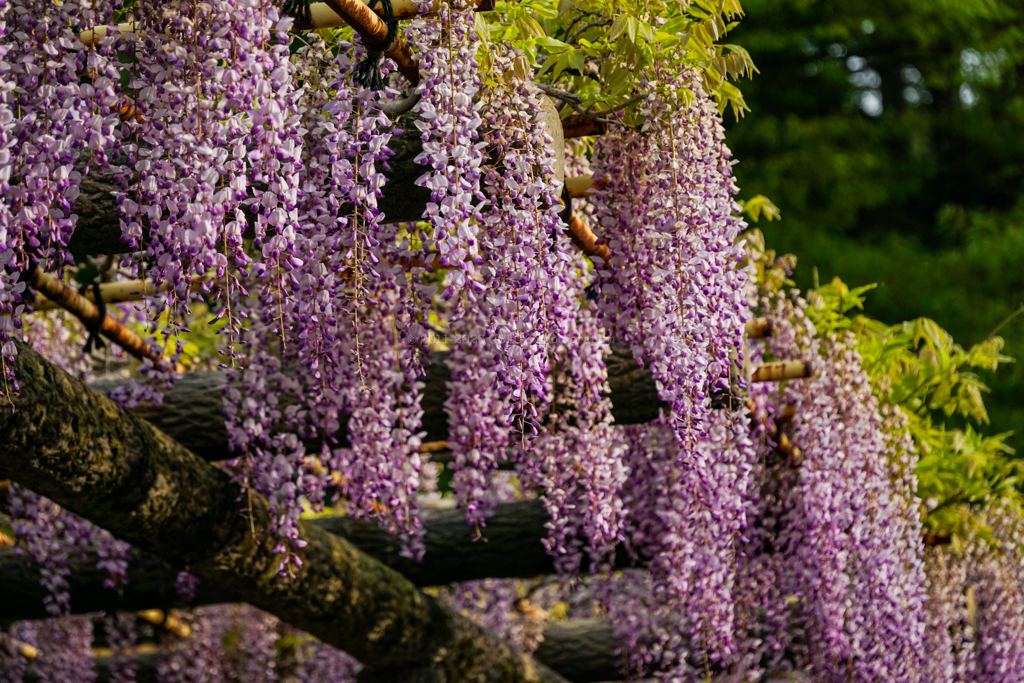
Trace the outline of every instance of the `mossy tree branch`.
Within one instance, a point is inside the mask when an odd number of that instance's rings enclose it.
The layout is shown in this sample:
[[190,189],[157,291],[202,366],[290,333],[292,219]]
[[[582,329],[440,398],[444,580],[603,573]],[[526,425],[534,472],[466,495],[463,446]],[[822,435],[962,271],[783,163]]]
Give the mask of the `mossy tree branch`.
[[241,599],[353,655],[367,667],[367,679],[397,681],[410,680],[532,682],[563,680],[560,676],[517,652],[441,602],[421,592],[397,572],[319,527],[302,523],[299,536],[306,546],[296,551],[300,563],[289,576],[277,572],[282,557],[274,552],[278,540],[265,531],[269,526],[265,500],[255,497],[251,521],[239,515],[241,491],[228,477],[143,420],[127,412],[20,343],[14,368],[21,386],[12,411],[0,412],[0,478],[11,478],[112,532],[115,536],[192,573],[214,586],[230,585]]

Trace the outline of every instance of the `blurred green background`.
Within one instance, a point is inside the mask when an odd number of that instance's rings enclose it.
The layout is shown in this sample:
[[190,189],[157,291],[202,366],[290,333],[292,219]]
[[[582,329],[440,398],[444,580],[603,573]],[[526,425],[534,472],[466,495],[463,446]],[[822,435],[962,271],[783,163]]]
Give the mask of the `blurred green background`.
[[[875,282],[880,286],[867,295],[866,314],[891,324],[921,316],[933,318],[965,346],[978,342],[1024,301],[1024,89],[1020,86],[1024,59],[1024,1],[1009,0],[743,0],[747,15],[728,39],[748,48],[760,73],[740,85],[752,112],[738,122],[727,114],[728,140],[739,162],[736,168],[742,199],[764,193],[782,210],[782,221],[759,221],[769,247],[799,257],[796,279],[801,289],[811,288],[816,270],[822,284],[839,275],[850,286]],[[1009,443],[1024,455],[1024,315],[999,332],[1007,340],[1004,352],[1020,361],[983,377],[993,391],[986,398],[994,432],[1015,431]]]

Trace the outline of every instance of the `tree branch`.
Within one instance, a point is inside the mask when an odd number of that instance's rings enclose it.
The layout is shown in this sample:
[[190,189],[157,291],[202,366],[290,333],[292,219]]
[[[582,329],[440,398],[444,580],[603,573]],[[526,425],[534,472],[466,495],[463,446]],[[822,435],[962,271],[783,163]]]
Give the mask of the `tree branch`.
[[[308,524],[335,535],[400,573],[417,586],[432,586],[491,578],[528,578],[555,573],[554,559],[544,549],[543,540],[547,535],[548,516],[539,499],[500,504],[482,529],[483,540],[476,540],[476,530],[466,525],[463,510],[430,510],[427,515],[425,541],[426,551],[420,563],[401,555],[401,542],[375,523],[346,517],[325,517],[309,520]],[[129,583],[117,591],[103,588],[108,572],[98,565],[101,558],[94,551],[75,564],[70,578],[71,612],[165,610],[185,606],[173,589],[178,569],[150,553],[134,549],[128,571]],[[9,547],[0,548],[0,585],[4,586],[5,598],[0,607],[0,623],[48,617],[42,601],[46,593],[40,582],[39,572]],[[241,601],[240,594],[229,584],[208,585],[201,581],[193,605]],[[615,568],[634,566],[627,552],[623,549],[617,554]]]
[[[209,461],[230,459],[222,399],[225,377],[221,372],[189,372],[179,377],[170,390],[164,392],[164,402],[155,408],[145,403],[133,409],[133,413],[145,419],[200,457]],[[629,349],[616,347],[606,359],[613,416],[617,424],[638,424],[655,420],[664,404],[659,398],[657,388],[649,370],[638,365]],[[431,353],[422,381],[422,430],[426,432],[424,441],[446,441],[449,434],[447,415],[444,406],[447,396],[450,373],[446,364],[447,352]],[[95,382],[90,386],[105,394],[124,383],[119,380]],[[347,444],[347,416],[342,416],[340,428],[334,436],[342,446]]]
[[[121,240],[121,230],[114,193],[121,191],[114,168],[93,168],[82,178],[80,192],[73,209],[78,216],[76,227],[68,246],[69,251],[79,261],[89,255],[122,253],[129,250]],[[380,170],[389,179],[382,188],[383,195],[377,202],[387,222],[407,222],[420,220],[430,199],[430,188],[416,186],[416,180],[424,173],[425,167],[416,162],[416,158],[422,151],[421,131],[415,125],[417,118],[414,114],[406,114],[395,121],[396,127],[403,127],[403,134],[392,137],[388,145],[394,155],[387,160],[387,170],[381,163]],[[557,108],[546,98],[541,98],[545,108],[544,121],[545,128],[552,138],[552,150],[556,154],[553,182],[560,184],[563,180],[564,158],[564,140]],[[246,237],[253,237],[252,216],[247,214],[250,224]],[[115,165],[127,164],[126,160],[120,159]],[[351,211],[351,207],[342,207],[342,211]]]
[[22,343],[13,368],[21,381],[21,393],[14,398],[15,412],[0,414],[0,477],[9,477],[113,533],[117,537],[189,571],[212,586],[233,586],[241,599],[345,651],[360,660],[378,680],[414,680],[427,674],[449,681],[562,681],[561,677],[512,649],[439,601],[420,592],[400,574],[315,525],[300,524],[299,539],[306,545],[294,552],[300,562],[288,576],[277,572],[281,557],[274,552],[278,540],[266,531],[270,521],[265,500],[255,496],[251,534],[250,521],[239,514],[239,489],[226,474],[210,466],[146,422],[130,414],[46,361]]

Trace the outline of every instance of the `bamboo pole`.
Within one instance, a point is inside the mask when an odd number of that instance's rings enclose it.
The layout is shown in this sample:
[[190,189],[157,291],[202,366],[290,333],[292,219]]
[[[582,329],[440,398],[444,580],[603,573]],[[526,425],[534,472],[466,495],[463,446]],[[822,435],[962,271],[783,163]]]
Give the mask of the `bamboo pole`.
[[[145,297],[153,295],[165,289],[165,286],[157,287],[150,281],[135,280],[122,282],[104,283],[100,285],[101,296],[104,303],[109,304],[123,303],[141,300]],[[36,300],[33,306],[33,312],[39,312],[64,308],[59,304],[52,301],[42,294],[37,294]],[[200,291],[209,278],[197,277],[192,280],[190,292]],[[91,288],[82,295],[91,302],[96,303],[92,289]]]
[[581,198],[586,198],[593,195],[599,189],[592,176],[579,176],[565,179],[564,183],[570,197],[574,199]]
[[748,321],[745,325],[745,333],[748,338],[762,338],[771,335],[771,325],[769,320],[765,316]]
[[39,653],[38,649],[28,644],[22,642],[0,632],[0,645],[4,645],[5,641],[11,645],[13,650],[23,658],[31,661],[37,658]]
[[[27,282],[35,291],[76,316],[89,328],[98,324],[100,334],[119,346],[132,356],[142,360],[149,359],[159,367],[171,367],[171,361],[159,348],[146,341],[136,333],[123,325],[109,315],[101,316],[96,304],[36,266],[28,275]],[[184,372],[185,368],[180,365],[174,366],[176,372]]]
[[163,610],[157,609],[148,609],[136,612],[137,616],[155,626],[160,627],[180,637],[189,637],[192,632],[191,627],[176,617],[166,614]]
[[792,379],[800,379],[812,377],[813,371],[813,364],[803,361],[783,361],[761,365],[752,372],[751,382],[782,381]]

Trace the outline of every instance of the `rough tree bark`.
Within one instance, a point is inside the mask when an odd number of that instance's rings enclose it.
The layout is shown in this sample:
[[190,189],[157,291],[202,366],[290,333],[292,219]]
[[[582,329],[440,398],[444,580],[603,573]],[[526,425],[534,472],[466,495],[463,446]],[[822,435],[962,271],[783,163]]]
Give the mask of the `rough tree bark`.
[[[548,534],[545,525],[549,518],[539,500],[500,504],[483,531],[486,542],[474,541],[475,531],[467,527],[462,510],[430,510],[426,524],[426,551],[422,561],[417,562],[402,556],[400,542],[376,524],[345,517],[327,517],[310,520],[309,524],[323,529],[346,540],[360,550],[399,572],[417,586],[432,586],[491,578],[528,578],[555,573],[553,558],[544,550],[542,540]],[[162,609],[239,601],[239,595],[228,582],[212,586],[201,583],[195,600],[186,604],[180,601],[174,589],[177,568],[153,555],[135,550],[130,564],[128,585],[115,591],[102,587],[108,573],[97,565],[99,556],[92,552],[76,563],[69,579],[72,613],[83,613],[110,610]],[[5,595],[0,607],[0,624],[18,620],[47,618],[42,599],[46,596],[37,568],[31,567],[10,548],[0,548],[0,579]],[[622,550],[616,559],[617,569],[632,566],[629,554]]]
[[[589,619],[569,621],[550,621],[545,624],[543,641],[534,656],[540,661],[547,663],[546,656],[550,661],[549,666],[574,683],[596,683],[600,681],[617,681],[625,678],[619,669],[620,656],[616,656],[613,629],[606,621]],[[158,683],[157,666],[160,655],[153,653],[136,655],[137,670],[136,683]],[[111,682],[109,657],[99,657],[94,660],[98,683]],[[39,680],[30,669],[24,683],[35,683]]]
[[[82,180],[80,193],[73,208],[79,219],[69,245],[70,252],[78,260],[87,255],[121,253],[127,250],[122,242],[116,202],[112,192],[122,190],[116,182],[114,170],[109,168],[93,168]],[[388,161],[389,170],[381,169],[388,178],[379,205],[388,222],[403,222],[420,220],[431,195],[428,188],[416,186],[415,181],[426,169],[414,160],[422,150],[421,132],[415,125],[416,117],[410,113],[400,117],[394,124],[403,128],[403,134],[393,137],[389,145],[394,154]],[[557,108],[545,96],[542,100],[545,106],[545,125],[553,140],[552,147],[556,154],[555,180],[561,184],[564,174],[564,140]]]
[[[134,413],[145,419],[203,459],[215,461],[229,458],[227,431],[224,422],[222,395],[225,379],[220,372],[191,372],[180,377],[172,389],[165,393],[162,405],[153,408],[147,404],[133,409]],[[649,370],[638,366],[628,349],[616,348],[606,359],[613,416],[617,424],[638,424],[648,422],[658,417],[659,411],[665,404],[658,398],[657,388]],[[422,399],[423,415],[422,428],[426,433],[425,441],[445,441],[448,436],[447,416],[444,409],[450,373],[445,363],[446,353],[436,352],[431,354],[423,381]],[[119,385],[120,381],[99,381],[89,385],[106,394]],[[347,430],[346,416],[337,437],[343,437]]]
[[266,531],[269,520],[264,499],[253,497],[251,522],[239,514],[241,492],[224,473],[209,465],[148,423],[131,414],[49,363],[23,344],[14,366],[22,390],[14,400],[14,411],[0,411],[0,478],[11,478],[112,532],[115,536],[190,572],[214,586],[231,585],[241,599],[351,654],[367,666],[367,681],[562,681],[562,677],[512,649],[437,600],[422,593],[398,573],[319,527],[302,523],[299,534],[306,546],[295,552],[301,562],[288,576],[277,572],[281,558],[275,551],[277,540]]

